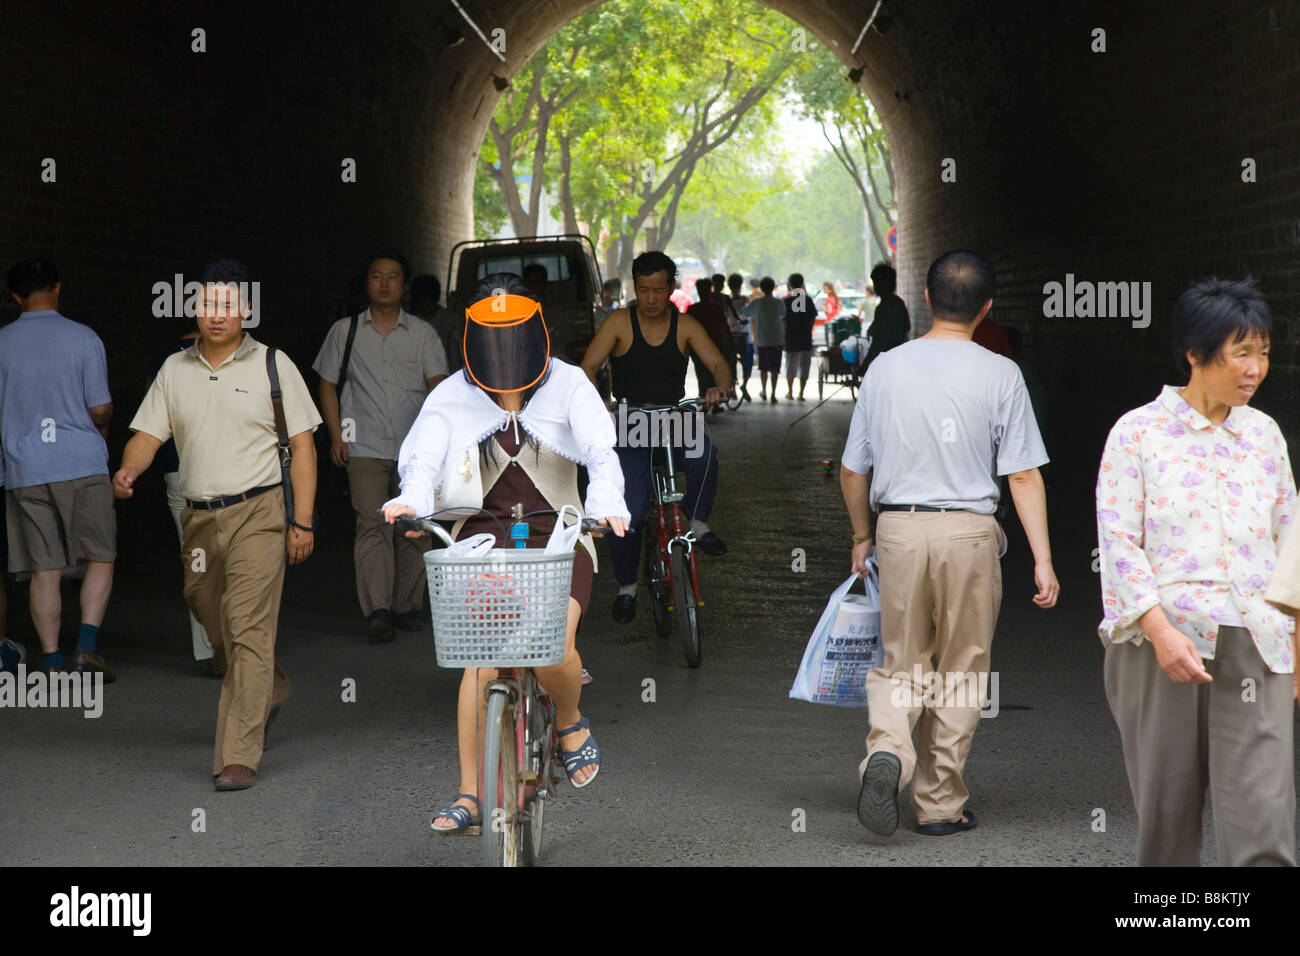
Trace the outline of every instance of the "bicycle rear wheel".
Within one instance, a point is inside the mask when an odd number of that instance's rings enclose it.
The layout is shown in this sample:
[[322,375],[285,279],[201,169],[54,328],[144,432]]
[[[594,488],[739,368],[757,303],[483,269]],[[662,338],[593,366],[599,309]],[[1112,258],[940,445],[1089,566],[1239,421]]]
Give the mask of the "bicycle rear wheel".
[[698,604],[684,545],[675,543],[671,548],[673,591],[676,618],[683,648],[688,665],[693,668],[701,666],[701,644],[699,632]]
[[504,690],[493,690],[488,697],[484,730],[481,800],[483,860],[486,866],[520,866],[521,822],[518,810],[519,790],[519,757],[516,745],[515,713]]

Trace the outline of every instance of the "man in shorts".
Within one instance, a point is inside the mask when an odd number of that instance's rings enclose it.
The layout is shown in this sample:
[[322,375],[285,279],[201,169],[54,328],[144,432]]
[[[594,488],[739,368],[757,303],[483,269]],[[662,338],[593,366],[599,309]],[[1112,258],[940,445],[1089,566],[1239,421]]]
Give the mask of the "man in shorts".
[[781,355],[784,344],[783,318],[785,313],[785,303],[774,296],[775,282],[771,277],[764,277],[760,282],[761,295],[745,306],[743,313],[750,323],[751,337],[757,353],[760,375],[760,401],[768,400],[769,376],[771,391],[770,402],[777,403],[776,392],[781,363]]
[[[0,425],[6,481],[5,501],[10,573],[31,572],[30,595],[31,614],[42,648],[41,668],[50,671],[102,672],[105,683],[116,679],[98,652],[97,641],[112,587],[115,556],[116,524],[105,437],[112,410],[103,343],[91,329],[58,313],[61,284],[55,263],[39,255],[14,264],[6,275],[10,292],[23,310],[17,321],[0,330]],[[86,564],[80,593],[81,619],[76,651],[67,669],[60,646],[62,571],[67,565]]]

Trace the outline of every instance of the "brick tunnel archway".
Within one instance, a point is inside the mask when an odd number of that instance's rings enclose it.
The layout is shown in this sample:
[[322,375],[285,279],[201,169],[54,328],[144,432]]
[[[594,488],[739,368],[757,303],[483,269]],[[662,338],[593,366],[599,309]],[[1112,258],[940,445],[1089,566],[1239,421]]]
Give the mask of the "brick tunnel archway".
[[[986,252],[1000,273],[995,318],[1019,327],[1049,386],[1055,457],[1081,491],[1090,488],[1104,431],[1119,412],[1149,397],[1169,375],[1166,314],[1187,280],[1209,272],[1260,277],[1279,321],[1272,376],[1257,402],[1295,436],[1296,365],[1290,326],[1300,309],[1300,12],[1289,3],[1086,3],[1060,7],[1019,0],[988,6],[937,0],[885,0],[856,57],[846,55],[875,5],[867,0],[776,0],[770,3],[864,71],[861,82],[880,110],[898,159],[901,289],[920,327],[928,321],[921,295],[926,264],[947,247],[970,246]],[[507,63],[502,66],[449,5],[383,0],[360,13],[351,5],[327,2],[310,16],[248,3],[101,6],[70,21],[42,8],[0,40],[8,96],[0,107],[13,145],[3,156],[5,221],[0,247],[9,262],[39,245],[56,253],[68,279],[64,305],[106,338],[119,408],[116,439],[139,398],[144,365],[162,335],[149,313],[152,285],[219,253],[238,253],[263,278],[264,337],[307,364],[358,255],[382,241],[404,246],[419,268],[443,273],[449,246],[470,234],[472,166],[497,94],[491,74],[510,75],[567,20],[595,5],[585,0],[553,0],[525,11],[503,0],[463,4],[481,26],[507,30]],[[1093,280],[1151,281],[1154,301],[1149,329],[1122,319],[1044,319],[1042,286],[1069,274]],[[57,182],[40,179],[46,158],[58,160]],[[357,182],[341,181],[340,163],[355,159]],[[1092,52],[1095,28],[1105,29],[1106,51]],[[956,182],[941,181],[943,160],[955,163]],[[1243,182],[1242,163],[1254,161],[1257,181]],[[195,52],[196,29],[204,30],[205,53]]]

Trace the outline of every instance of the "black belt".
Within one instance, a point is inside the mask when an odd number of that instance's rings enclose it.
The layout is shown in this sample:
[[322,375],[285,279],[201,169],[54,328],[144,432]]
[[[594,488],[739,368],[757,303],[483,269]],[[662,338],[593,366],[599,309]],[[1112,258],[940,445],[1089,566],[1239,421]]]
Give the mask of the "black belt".
[[882,512],[897,511],[901,511],[908,512],[912,511],[923,512],[943,512],[963,510],[966,509],[948,508],[943,508],[924,505],[880,504],[878,510]]
[[239,503],[280,487],[279,483],[271,485],[256,487],[241,494],[215,499],[198,501],[186,499],[186,503],[189,508],[199,510],[215,510]]

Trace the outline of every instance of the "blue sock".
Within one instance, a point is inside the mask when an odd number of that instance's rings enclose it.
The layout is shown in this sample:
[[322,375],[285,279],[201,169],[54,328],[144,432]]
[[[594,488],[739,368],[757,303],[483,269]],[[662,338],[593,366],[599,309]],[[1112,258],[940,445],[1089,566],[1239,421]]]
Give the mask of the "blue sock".
[[62,668],[64,664],[63,657],[61,651],[57,650],[54,652],[42,654],[42,667],[47,668]]
[[77,650],[91,654],[96,653],[96,642],[100,631],[100,627],[88,624],[83,622],[80,625],[77,644]]

